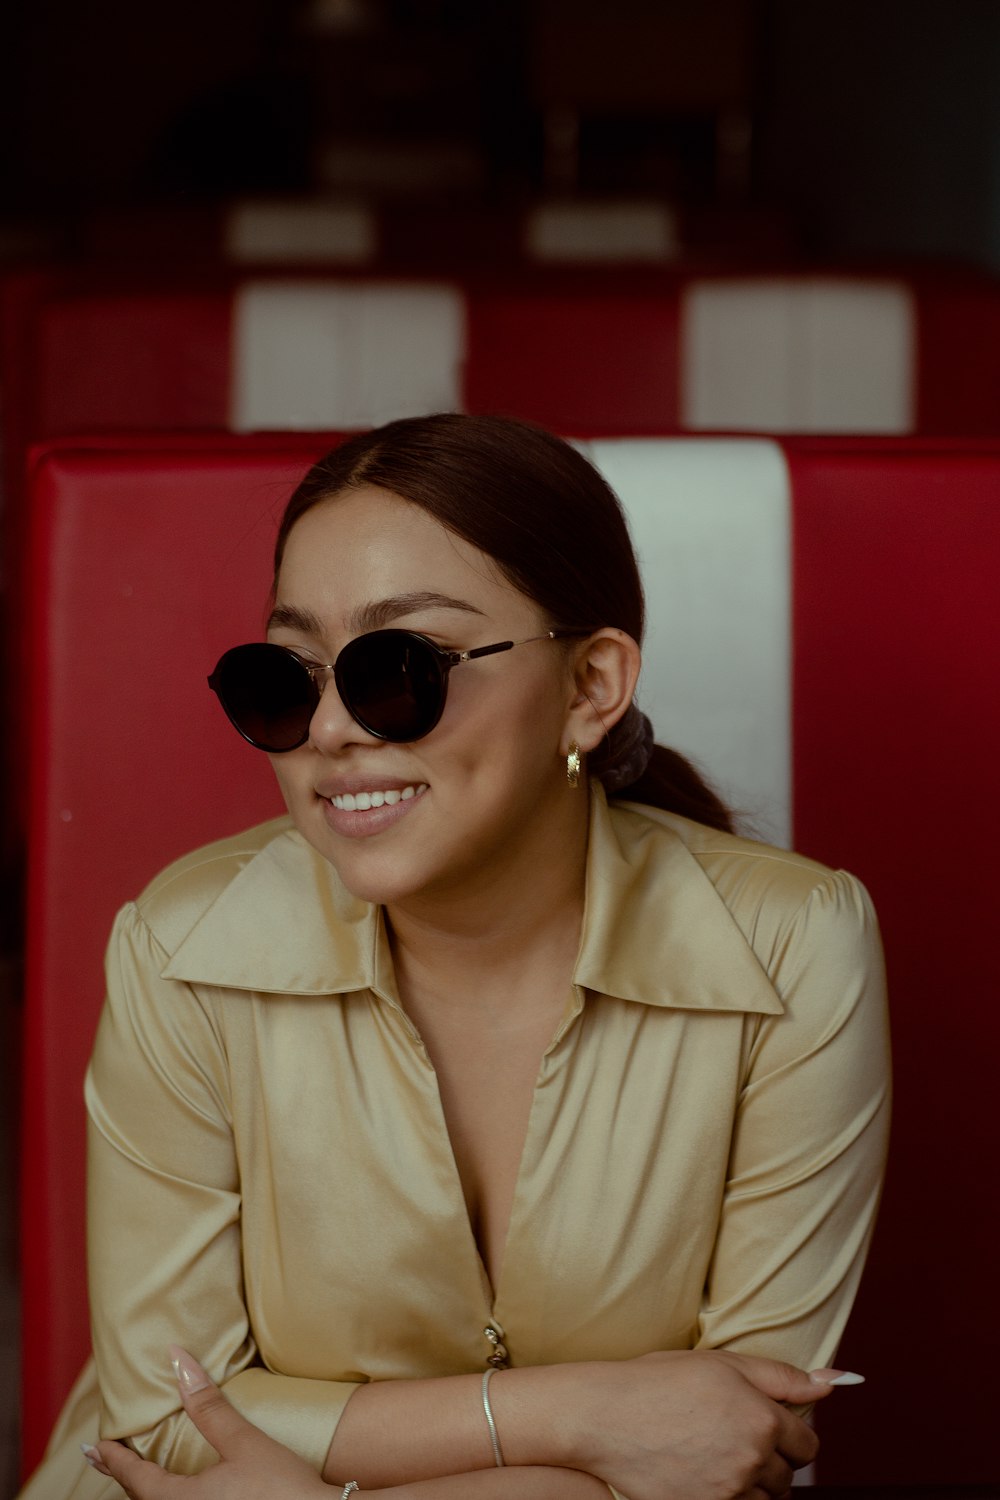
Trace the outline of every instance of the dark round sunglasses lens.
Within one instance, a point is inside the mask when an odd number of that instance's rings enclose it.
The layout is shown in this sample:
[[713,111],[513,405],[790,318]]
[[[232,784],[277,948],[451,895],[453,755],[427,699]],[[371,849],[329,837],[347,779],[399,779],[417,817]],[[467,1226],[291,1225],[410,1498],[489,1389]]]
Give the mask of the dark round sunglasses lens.
[[218,669],[219,695],[226,712],[239,732],[258,748],[278,752],[295,748],[304,742],[317,701],[317,694],[309,672],[284,648],[263,643],[233,649],[223,657]]
[[379,737],[398,743],[412,741],[430,732],[440,717],[444,701],[444,673],[433,649],[409,632],[388,630],[359,637],[342,651],[337,663],[338,683],[342,696],[351,713],[363,727]]

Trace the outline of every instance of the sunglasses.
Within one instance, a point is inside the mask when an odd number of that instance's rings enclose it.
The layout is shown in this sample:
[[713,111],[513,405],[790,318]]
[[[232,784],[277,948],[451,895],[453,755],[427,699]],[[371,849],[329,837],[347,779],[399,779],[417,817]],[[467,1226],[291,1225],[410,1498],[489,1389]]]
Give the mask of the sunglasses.
[[208,681],[232,724],[249,744],[268,753],[283,753],[301,747],[308,738],[311,720],[318,707],[326,673],[332,673],[341,701],[357,724],[375,737],[395,743],[409,743],[428,735],[440,720],[445,707],[449,674],[454,666],[533,642],[592,634],[590,630],[558,629],[519,641],[504,641],[464,651],[445,650],[420,633],[388,628],[362,635],[347,643],[333,664],[306,660],[291,649],[271,643],[253,643],[232,648],[223,654]]

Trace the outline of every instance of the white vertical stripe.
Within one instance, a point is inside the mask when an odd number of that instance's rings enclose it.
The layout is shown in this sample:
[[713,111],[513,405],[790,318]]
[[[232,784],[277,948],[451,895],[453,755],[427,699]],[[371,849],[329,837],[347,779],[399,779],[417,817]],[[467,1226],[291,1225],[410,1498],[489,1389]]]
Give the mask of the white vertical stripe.
[[722,429],[803,432],[906,433],[915,428],[915,311],[912,296],[903,284],[849,280],[765,279],[693,282],[683,293],[681,324],[681,404],[683,425],[693,430]]
[[697,760],[755,833],[785,847],[791,838],[789,479],[781,447],[766,440],[610,440],[581,445],[618,493],[625,509],[640,562],[647,598],[647,639],[638,700],[652,720],[659,741]]
[[233,324],[231,426],[238,431],[261,429],[328,429],[367,427],[400,417],[459,408],[465,349],[465,302],[458,289],[443,285],[330,282],[247,282],[236,296]]

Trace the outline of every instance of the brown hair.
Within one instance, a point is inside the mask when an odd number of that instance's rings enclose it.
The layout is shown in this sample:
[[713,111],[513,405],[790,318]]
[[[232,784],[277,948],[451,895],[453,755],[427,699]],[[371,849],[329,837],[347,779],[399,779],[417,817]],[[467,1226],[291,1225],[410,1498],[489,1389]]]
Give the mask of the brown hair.
[[[540,428],[507,418],[442,414],[397,421],[347,440],[314,465],[291,496],[279,529],[275,552],[275,578],[290,530],[307,510],[344,489],[372,484],[412,502],[491,558],[511,583],[545,610],[553,626],[593,628],[612,624],[642,643],[645,608],[641,581],[621,504],[601,475],[575,448]],[[622,784],[620,768],[635,744],[637,710],[633,708],[588,758],[588,770],[614,788],[614,794],[670,811],[719,829],[733,831],[730,812],[690,762],[676,752],[656,744],[640,777]]]

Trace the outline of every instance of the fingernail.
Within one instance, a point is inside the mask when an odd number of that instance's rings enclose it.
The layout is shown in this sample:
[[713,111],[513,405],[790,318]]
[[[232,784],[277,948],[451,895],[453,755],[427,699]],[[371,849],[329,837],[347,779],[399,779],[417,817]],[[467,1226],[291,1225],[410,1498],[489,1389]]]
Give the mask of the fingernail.
[[98,1450],[92,1445],[85,1443],[81,1443],[80,1448],[88,1464],[93,1468],[97,1468],[101,1462]]
[[865,1383],[865,1377],[858,1373],[833,1369],[821,1369],[810,1372],[809,1379],[815,1383],[833,1386],[855,1386]]
[[175,1345],[169,1345],[169,1351],[172,1365],[177,1381],[182,1393],[190,1395],[206,1388],[212,1383],[209,1377],[199,1363],[186,1351]]

